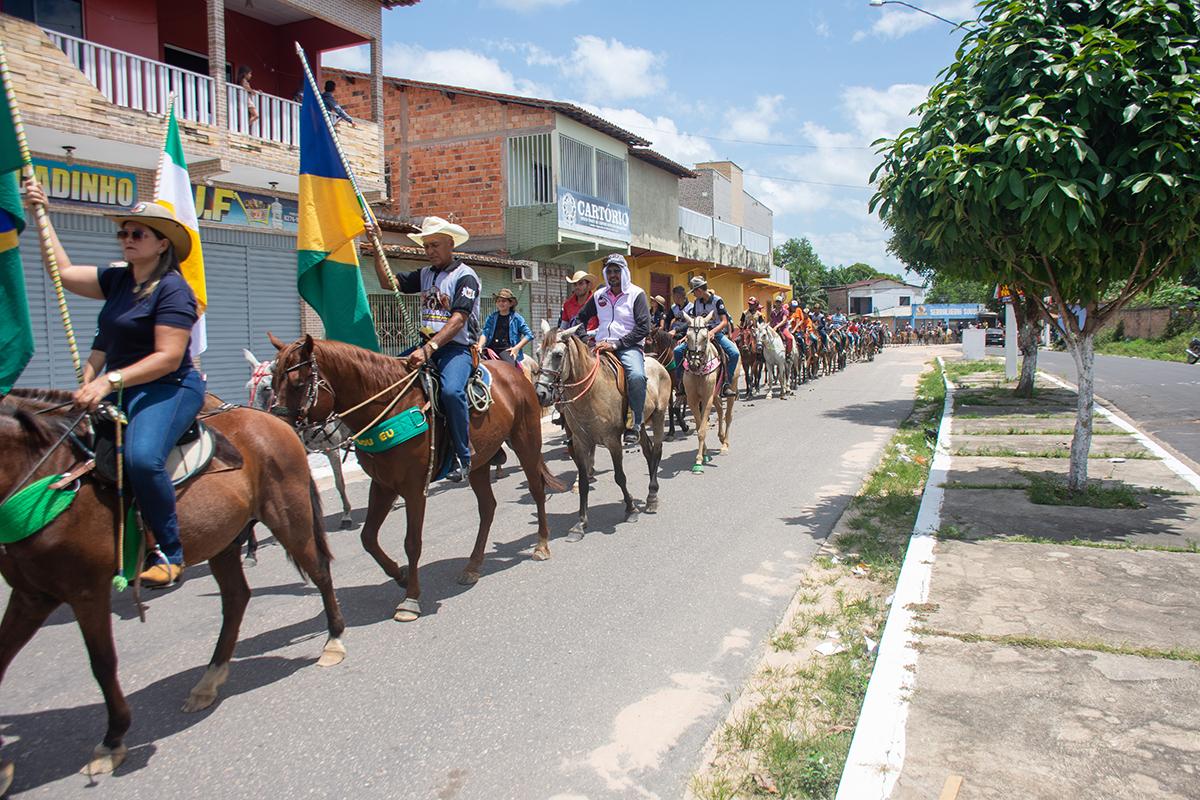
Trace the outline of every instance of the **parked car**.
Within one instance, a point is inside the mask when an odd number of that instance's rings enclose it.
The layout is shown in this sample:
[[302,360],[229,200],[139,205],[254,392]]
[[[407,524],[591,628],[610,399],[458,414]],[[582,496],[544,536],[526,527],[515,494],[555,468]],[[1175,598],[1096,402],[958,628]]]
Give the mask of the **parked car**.
[[1005,342],[1005,332],[1003,327],[997,328],[988,328],[985,332],[985,346],[1003,346]]

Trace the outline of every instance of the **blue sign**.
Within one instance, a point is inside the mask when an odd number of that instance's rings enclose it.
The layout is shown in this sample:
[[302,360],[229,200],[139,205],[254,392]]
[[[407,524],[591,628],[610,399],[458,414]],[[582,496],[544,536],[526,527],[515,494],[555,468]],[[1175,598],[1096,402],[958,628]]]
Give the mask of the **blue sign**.
[[913,319],[973,319],[987,310],[983,304],[918,304],[913,307]]
[[79,164],[73,164],[37,157],[32,160],[36,177],[50,199],[85,204],[130,209],[137,201],[137,176],[132,172],[109,169]]
[[570,190],[562,186],[558,186],[558,223],[560,228],[626,242],[631,240],[630,214],[629,207]]

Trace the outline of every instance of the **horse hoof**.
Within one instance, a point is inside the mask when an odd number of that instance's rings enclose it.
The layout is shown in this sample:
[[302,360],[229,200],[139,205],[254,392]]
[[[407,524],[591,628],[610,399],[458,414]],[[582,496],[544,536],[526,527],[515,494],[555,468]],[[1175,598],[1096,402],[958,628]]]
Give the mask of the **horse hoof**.
[[575,543],[581,541],[584,537],[585,530],[581,529],[572,529],[565,538],[565,541],[569,543]]
[[210,707],[216,700],[220,686],[226,681],[228,674],[228,663],[217,666],[209,666],[200,680],[191,691],[181,710],[186,713],[194,713]]
[[729,452],[730,448],[731,447],[727,444],[723,444],[721,448],[721,453],[724,454]]
[[692,474],[704,474],[704,467],[699,464],[694,464],[691,469]]
[[703,458],[704,462],[706,465],[711,463],[713,458],[711,454],[706,453]]
[[248,556],[243,561],[243,568],[251,568],[257,566],[257,561],[256,557]]
[[316,666],[325,667],[331,667],[341,663],[345,659],[346,653],[346,648],[339,638],[331,637],[326,643]]
[[657,513],[658,507],[658,499],[656,498],[648,498],[645,505],[644,511],[649,514],[653,514]]
[[630,523],[634,523],[638,521],[640,515],[639,510],[635,509],[626,513],[625,522]]
[[340,526],[342,530],[348,529],[352,529],[355,525],[353,519],[350,515],[346,515],[341,518],[340,522]]
[[464,570],[459,579],[457,584],[469,586],[476,584],[478,581],[480,576],[479,572],[470,570]]
[[112,772],[122,764],[127,755],[127,747],[123,744],[111,749],[101,744],[96,746],[91,759],[81,772],[86,775],[93,776]]
[[532,559],[536,561],[547,561],[550,557],[550,550],[546,547],[539,546],[532,552]]
[[397,606],[393,619],[399,622],[408,622],[415,621],[420,615],[420,608],[419,601],[414,598],[407,598]]

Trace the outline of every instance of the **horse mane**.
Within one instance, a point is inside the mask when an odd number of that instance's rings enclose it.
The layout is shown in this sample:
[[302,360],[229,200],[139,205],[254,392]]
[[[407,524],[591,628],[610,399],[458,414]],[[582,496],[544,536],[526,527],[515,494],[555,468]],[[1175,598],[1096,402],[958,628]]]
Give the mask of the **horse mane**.
[[64,403],[73,400],[73,393],[69,391],[49,388],[30,388],[19,387],[11,389],[8,396],[13,398],[49,404]]
[[0,406],[0,419],[11,419],[16,423],[20,430],[27,438],[25,445],[33,447],[47,446],[65,431],[67,424],[65,419],[60,415],[38,415],[34,409],[24,404],[19,404],[14,407],[10,405]]

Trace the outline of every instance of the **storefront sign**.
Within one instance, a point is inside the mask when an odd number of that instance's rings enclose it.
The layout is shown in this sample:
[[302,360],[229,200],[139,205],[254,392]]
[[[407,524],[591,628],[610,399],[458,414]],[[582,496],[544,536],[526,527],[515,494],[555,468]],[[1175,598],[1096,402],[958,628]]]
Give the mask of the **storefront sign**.
[[630,212],[627,206],[611,202],[569,190],[559,185],[558,190],[558,222],[560,228],[627,242],[631,240]]
[[221,187],[211,187],[198,183],[195,187],[195,204],[200,221],[254,228],[269,232],[297,233],[298,229],[298,203],[293,200]]
[[981,304],[920,304],[913,307],[913,319],[971,319],[986,311],[986,307]]
[[49,199],[119,208],[131,208],[137,200],[137,179],[134,173],[38,158],[33,158],[35,174],[39,183],[44,187]]

